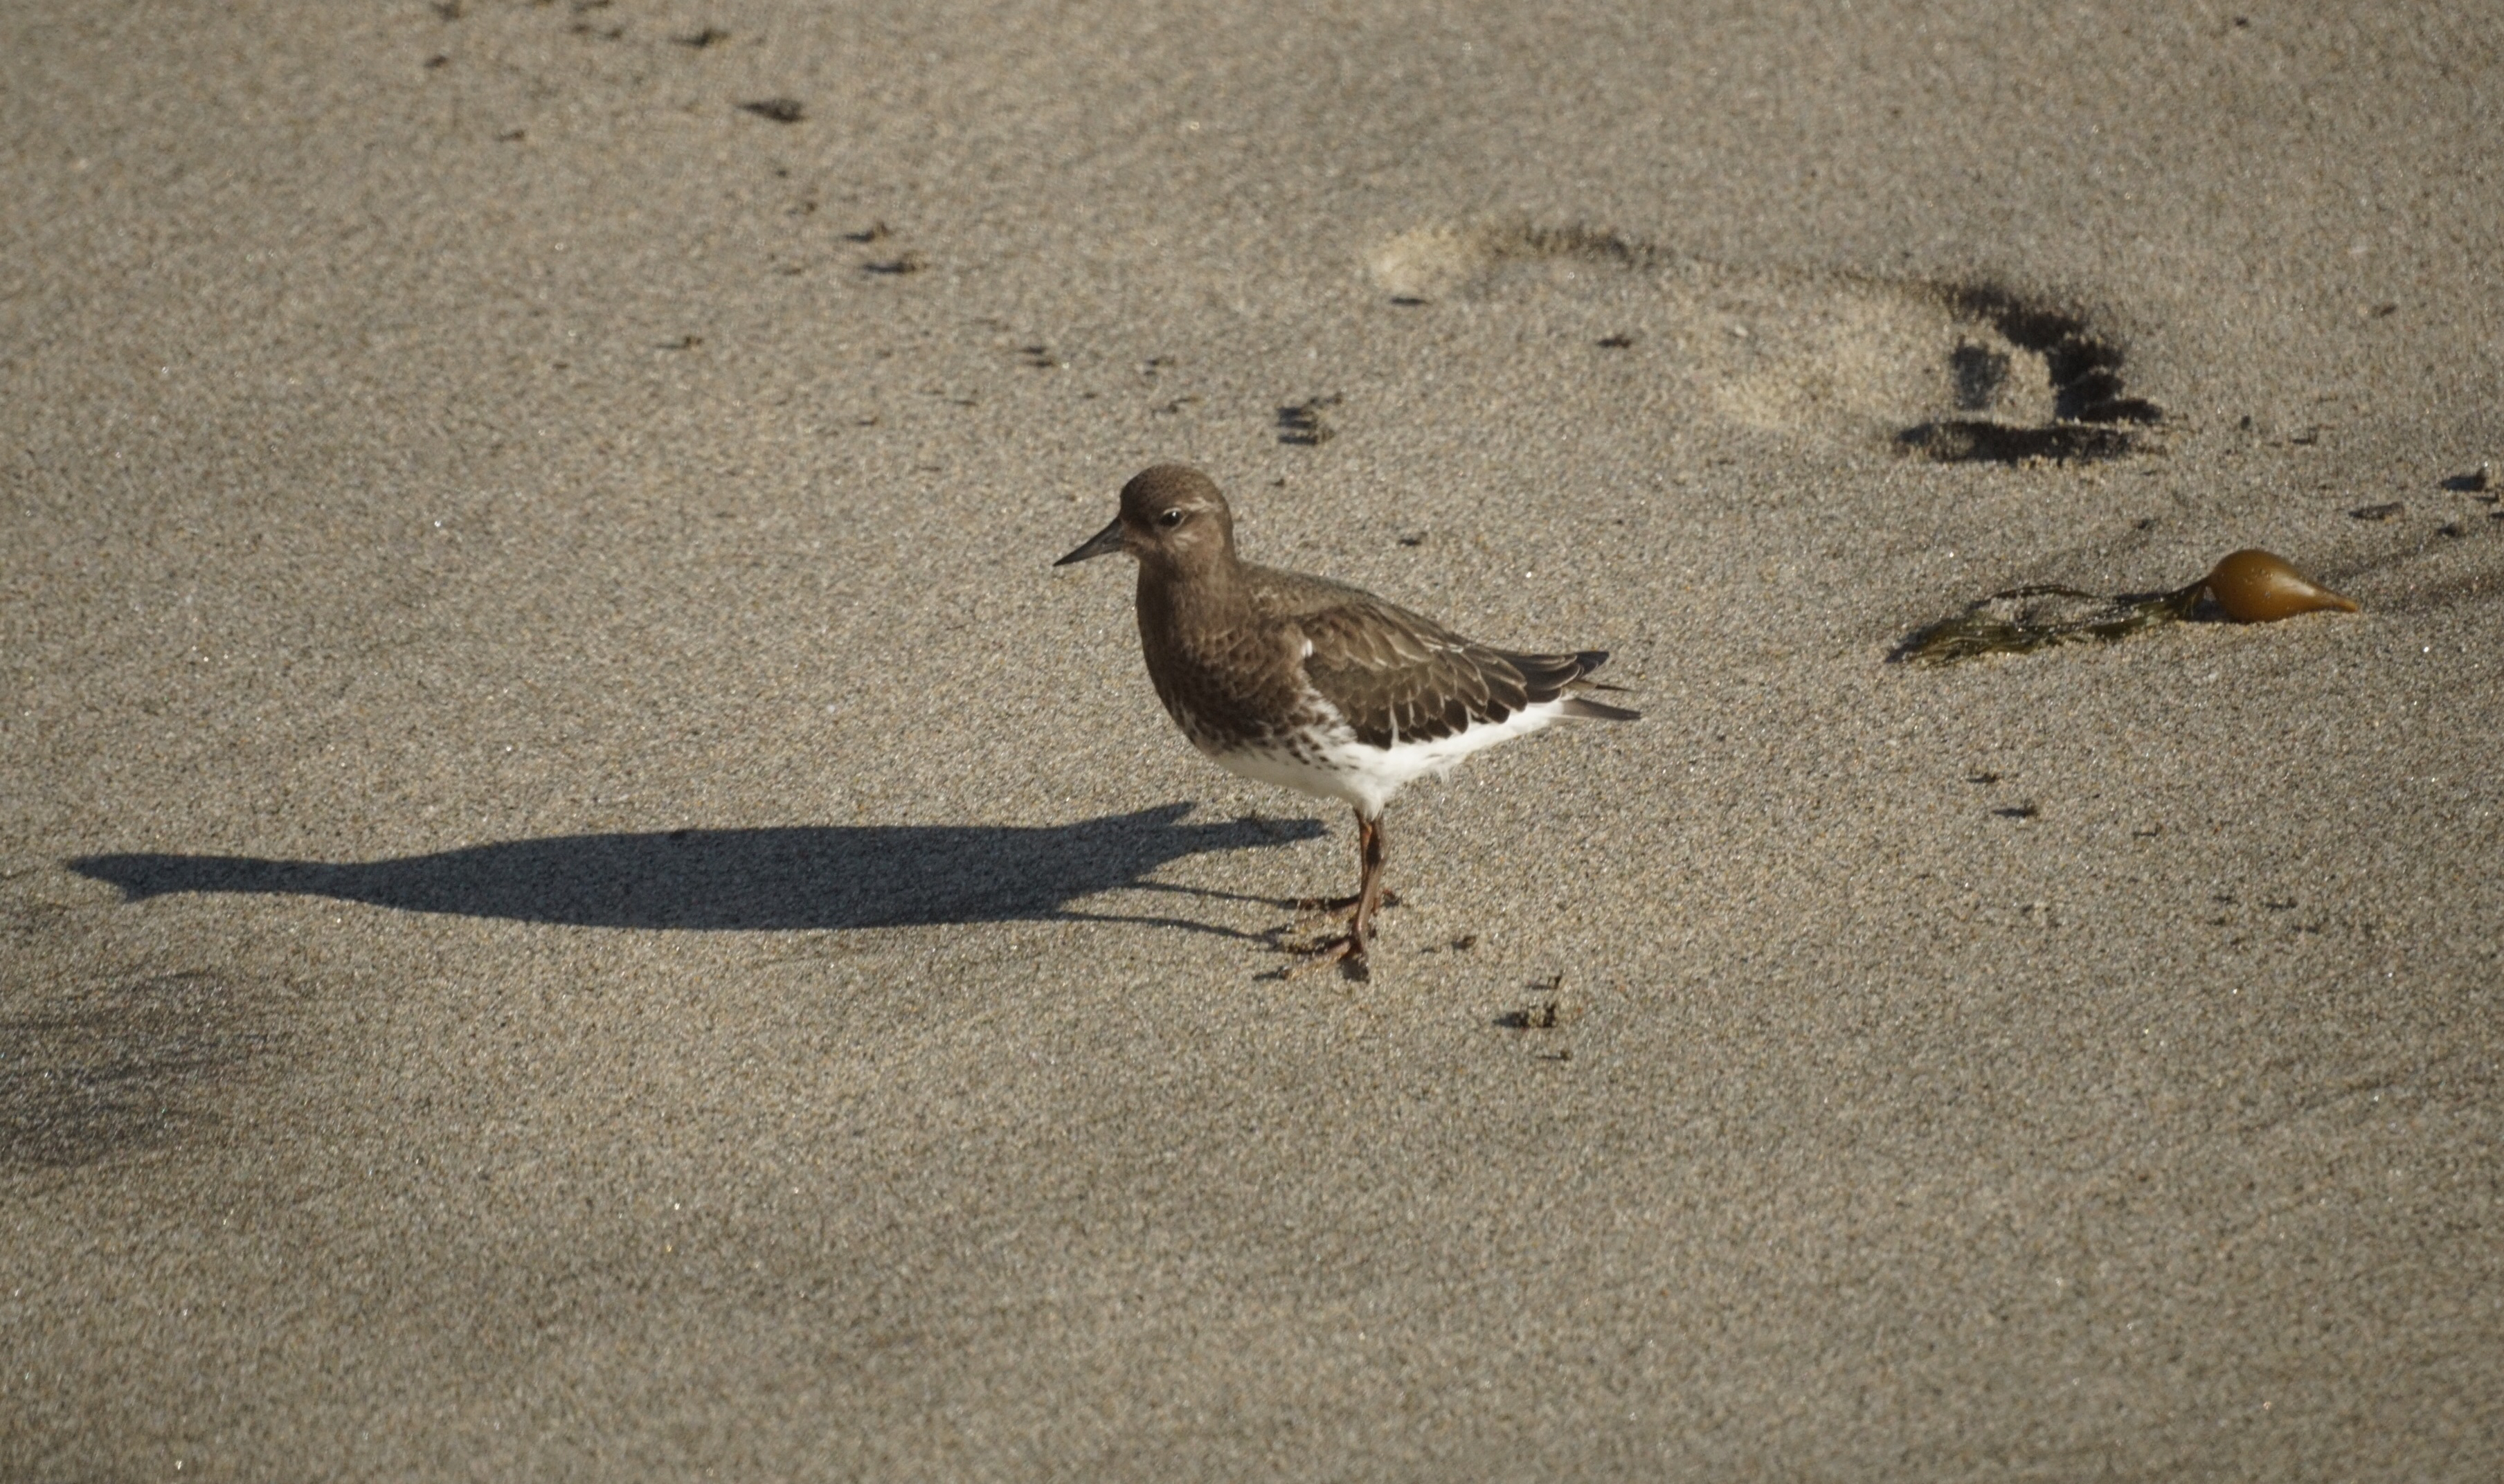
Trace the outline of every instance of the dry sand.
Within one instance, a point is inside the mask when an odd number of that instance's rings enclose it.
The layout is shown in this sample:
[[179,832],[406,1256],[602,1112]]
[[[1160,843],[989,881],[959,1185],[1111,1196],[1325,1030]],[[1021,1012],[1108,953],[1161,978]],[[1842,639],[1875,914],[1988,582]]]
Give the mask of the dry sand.
[[[0,14],[0,1477],[2495,1479],[2503,1451],[2504,506],[2447,481],[2504,456],[2504,34],[2489,6],[2217,6],[1162,7],[97,2]],[[1346,819],[1213,770],[1172,734],[1142,675],[1119,563],[1052,572],[1137,466],[1198,462],[1235,493],[1248,554],[1354,580],[1498,642],[1607,646],[1649,719],[1517,743],[1394,807],[1391,913],[1373,983],[1270,979],[1285,898],[1353,881]],[[2016,582],[2161,590],[2246,544],[2280,550],[2366,609],[1929,670],[1886,662],[1913,628]],[[1933,462],[1900,435],[1959,416],[2046,436],[2063,354],[2163,410],[2115,459]]]

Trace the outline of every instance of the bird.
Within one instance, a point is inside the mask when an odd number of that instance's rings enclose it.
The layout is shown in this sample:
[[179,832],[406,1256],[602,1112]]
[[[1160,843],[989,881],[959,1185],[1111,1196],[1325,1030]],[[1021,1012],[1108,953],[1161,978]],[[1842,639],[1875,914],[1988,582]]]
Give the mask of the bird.
[[1468,755],[1569,718],[1631,722],[1642,713],[1590,699],[1583,691],[1619,689],[1588,678],[1610,656],[1604,649],[1539,654],[1473,642],[1429,618],[1341,582],[1249,563],[1237,556],[1232,509],[1218,485],[1195,466],[1165,463],[1136,473],[1121,489],[1119,513],[1100,532],[1053,564],[1060,568],[1121,552],[1137,560],[1136,617],[1148,675],[1165,708],[1192,745],[1233,774],[1353,807],[1360,859],[1359,886],[1353,897],[1306,904],[1349,915],[1348,931],[1306,949],[1314,962],[1340,961],[1353,977],[1369,978],[1374,915],[1384,903],[1385,808],[1404,785],[1428,773],[1441,777]]

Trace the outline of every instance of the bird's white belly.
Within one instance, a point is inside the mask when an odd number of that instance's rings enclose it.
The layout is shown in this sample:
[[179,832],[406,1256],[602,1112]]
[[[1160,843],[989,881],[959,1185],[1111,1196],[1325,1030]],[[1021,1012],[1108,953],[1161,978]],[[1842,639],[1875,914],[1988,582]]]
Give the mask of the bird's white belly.
[[1369,817],[1376,816],[1399,789],[1426,773],[1441,776],[1475,751],[1544,729],[1561,713],[1561,700],[1527,707],[1499,723],[1478,723],[1458,734],[1431,741],[1399,742],[1386,748],[1359,743],[1341,723],[1330,735],[1271,745],[1208,750],[1213,760],[1237,775],[1315,796],[1347,802]]

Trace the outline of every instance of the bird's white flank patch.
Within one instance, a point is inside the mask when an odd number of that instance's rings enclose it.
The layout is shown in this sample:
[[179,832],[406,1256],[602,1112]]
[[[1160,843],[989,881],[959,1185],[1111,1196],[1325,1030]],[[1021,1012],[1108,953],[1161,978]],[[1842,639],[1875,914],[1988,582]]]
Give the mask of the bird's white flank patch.
[[1322,736],[1307,740],[1308,758],[1300,758],[1283,748],[1246,748],[1210,754],[1220,765],[1240,776],[1312,795],[1347,802],[1369,817],[1377,815],[1401,787],[1427,773],[1443,776],[1469,755],[1489,746],[1544,729],[1562,714],[1562,699],[1528,706],[1499,723],[1478,722],[1458,734],[1429,741],[1395,742],[1390,747],[1373,747],[1359,742],[1334,707],[1316,695],[1306,698],[1329,716]]

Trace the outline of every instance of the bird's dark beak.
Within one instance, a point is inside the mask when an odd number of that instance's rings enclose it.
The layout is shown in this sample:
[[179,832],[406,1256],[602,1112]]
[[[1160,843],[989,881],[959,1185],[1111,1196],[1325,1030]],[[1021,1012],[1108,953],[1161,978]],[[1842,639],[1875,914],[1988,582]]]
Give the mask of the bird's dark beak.
[[1121,519],[1117,516],[1110,524],[1089,540],[1055,563],[1056,567],[1068,565],[1121,551],[1124,547],[1124,533]]

